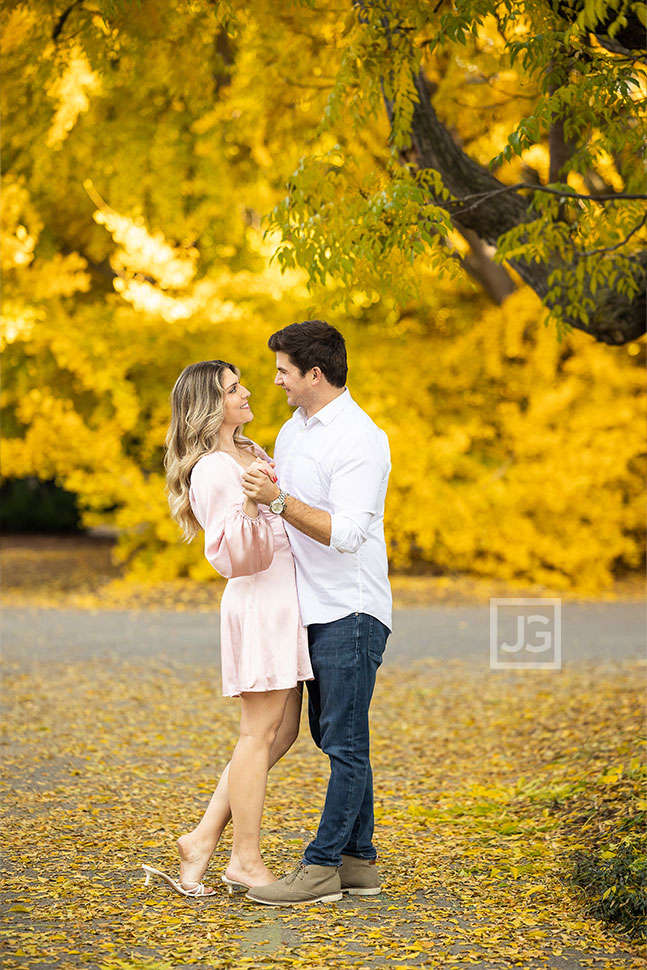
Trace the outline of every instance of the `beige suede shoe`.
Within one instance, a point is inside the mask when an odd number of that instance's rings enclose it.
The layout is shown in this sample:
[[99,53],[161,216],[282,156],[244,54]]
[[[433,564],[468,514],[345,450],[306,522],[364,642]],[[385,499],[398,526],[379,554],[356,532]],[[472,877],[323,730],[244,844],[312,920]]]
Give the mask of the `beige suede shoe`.
[[369,896],[379,894],[381,890],[381,883],[379,871],[374,860],[366,860],[342,854],[342,864],[339,868],[342,892],[351,895]]
[[342,899],[341,884],[338,868],[331,866],[308,865],[302,862],[286,876],[268,885],[252,888],[247,894],[246,898],[258,903],[277,906],[292,906],[306,903],[338,901]]

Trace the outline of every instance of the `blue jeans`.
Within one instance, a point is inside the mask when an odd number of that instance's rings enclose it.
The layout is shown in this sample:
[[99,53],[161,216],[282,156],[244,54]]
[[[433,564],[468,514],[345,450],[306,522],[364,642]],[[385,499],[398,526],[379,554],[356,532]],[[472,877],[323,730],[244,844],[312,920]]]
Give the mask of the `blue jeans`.
[[308,682],[310,728],[314,741],[329,758],[331,769],[323,812],[315,839],[305,848],[304,859],[307,864],[340,866],[342,853],[364,859],[376,859],[376,851],[372,841],[374,822],[372,774],[369,755],[370,747],[368,712],[378,668],[381,663],[389,631],[379,620],[365,613],[355,613],[332,622],[308,625],[310,656],[315,679]]

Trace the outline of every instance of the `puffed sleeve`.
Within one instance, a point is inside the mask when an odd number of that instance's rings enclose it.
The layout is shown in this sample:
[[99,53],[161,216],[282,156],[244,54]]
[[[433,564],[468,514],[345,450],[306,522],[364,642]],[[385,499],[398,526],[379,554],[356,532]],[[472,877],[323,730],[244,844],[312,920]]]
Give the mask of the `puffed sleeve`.
[[226,578],[250,575],[267,569],[272,562],[274,550],[274,540],[270,523],[260,509],[258,518],[251,518],[242,509],[243,500],[240,486],[229,473],[229,469],[221,469],[217,456],[213,461],[209,455],[192,469],[190,498],[193,511],[205,534],[205,556],[214,568]]

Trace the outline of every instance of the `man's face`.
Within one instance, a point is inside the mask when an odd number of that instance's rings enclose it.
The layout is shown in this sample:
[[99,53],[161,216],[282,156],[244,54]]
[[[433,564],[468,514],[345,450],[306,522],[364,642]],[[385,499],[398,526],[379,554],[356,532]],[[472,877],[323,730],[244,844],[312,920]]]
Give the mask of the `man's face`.
[[307,407],[310,400],[312,387],[312,370],[303,375],[291,361],[288,355],[279,351],[276,355],[277,374],[274,383],[286,391],[288,405],[294,407]]

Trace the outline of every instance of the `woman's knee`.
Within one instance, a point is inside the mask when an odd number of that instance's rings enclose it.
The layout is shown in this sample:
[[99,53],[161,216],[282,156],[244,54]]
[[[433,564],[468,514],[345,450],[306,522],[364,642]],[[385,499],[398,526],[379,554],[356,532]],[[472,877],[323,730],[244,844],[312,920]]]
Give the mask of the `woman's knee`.
[[276,740],[279,724],[245,725],[241,724],[240,733],[240,738],[250,744],[263,747],[271,747]]
[[277,691],[263,694],[241,694],[241,709],[240,732],[241,736],[254,737],[273,744],[283,719],[288,691]]

